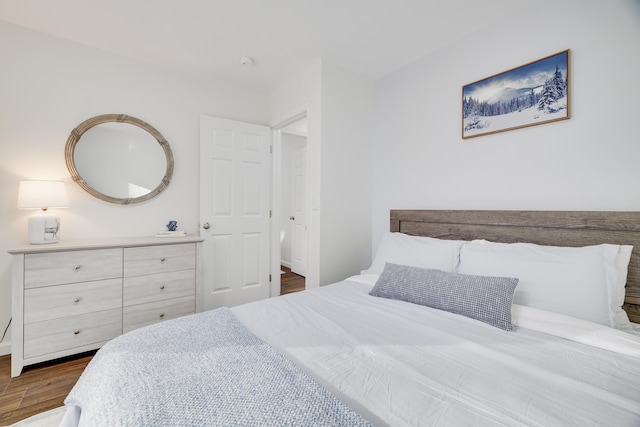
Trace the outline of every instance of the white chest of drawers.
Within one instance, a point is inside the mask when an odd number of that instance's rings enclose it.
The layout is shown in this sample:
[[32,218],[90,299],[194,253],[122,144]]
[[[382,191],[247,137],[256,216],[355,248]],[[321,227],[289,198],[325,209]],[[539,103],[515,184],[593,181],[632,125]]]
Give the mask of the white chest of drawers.
[[199,285],[199,259],[201,238],[192,236],[181,238],[154,238],[103,239],[63,241],[57,244],[24,246],[8,251],[13,255],[12,278],[12,377],[19,376],[24,366],[98,348],[111,339],[125,332],[164,320],[194,313]]

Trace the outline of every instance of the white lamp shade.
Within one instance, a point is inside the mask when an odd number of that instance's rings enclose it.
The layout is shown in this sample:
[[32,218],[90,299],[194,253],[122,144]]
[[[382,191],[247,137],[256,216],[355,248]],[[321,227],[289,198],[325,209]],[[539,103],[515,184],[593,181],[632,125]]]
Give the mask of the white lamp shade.
[[63,181],[22,181],[19,183],[18,206],[19,209],[41,209],[45,210],[49,208],[62,208],[68,206],[67,194]]

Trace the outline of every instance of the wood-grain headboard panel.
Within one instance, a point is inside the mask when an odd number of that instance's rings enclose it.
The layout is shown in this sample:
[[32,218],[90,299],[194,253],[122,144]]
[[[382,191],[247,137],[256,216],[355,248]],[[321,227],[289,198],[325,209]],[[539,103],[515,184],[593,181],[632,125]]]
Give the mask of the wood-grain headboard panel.
[[465,240],[482,239],[504,243],[527,242],[544,245],[567,246],[581,246],[605,243],[634,245],[629,267],[624,308],[632,322],[640,323],[640,212],[554,211],[476,211],[431,210],[390,210],[390,230],[407,234],[440,238]]

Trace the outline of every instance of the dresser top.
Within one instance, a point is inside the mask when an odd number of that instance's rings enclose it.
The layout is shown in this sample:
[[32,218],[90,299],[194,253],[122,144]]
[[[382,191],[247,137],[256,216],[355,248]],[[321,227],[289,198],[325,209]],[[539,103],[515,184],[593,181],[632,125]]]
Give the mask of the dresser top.
[[183,237],[157,237],[153,236],[131,237],[104,238],[86,239],[77,239],[61,240],[57,243],[49,244],[26,244],[8,250],[9,253],[14,254],[42,253],[72,250],[136,247],[145,246],[151,246],[202,242],[204,238],[194,235],[190,235]]

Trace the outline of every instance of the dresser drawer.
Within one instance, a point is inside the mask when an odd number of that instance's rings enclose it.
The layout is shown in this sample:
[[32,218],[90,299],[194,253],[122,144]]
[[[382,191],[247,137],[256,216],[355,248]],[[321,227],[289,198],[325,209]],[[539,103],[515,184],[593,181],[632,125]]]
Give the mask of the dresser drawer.
[[24,294],[24,323],[30,323],[71,316],[121,307],[122,299],[122,278],[112,279],[27,289]]
[[123,331],[127,332],[144,326],[153,324],[161,321],[195,313],[195,296],[189,296],[187,297],[182,297],[171,300],[166,300],[126,307],[123,308]]
[[161,239],[149,236],[120,238],[64,240],[54,245],[26,245],[8,251],[12,254],[12,316],[11,377],[19,376],[24,366],[99,348],[107,342],[123,333],[123,306],[127,306],[126,331],[167,319],[194,313],[196,306],[196,286],[199,280],[198,259],[203,239],[194,235],[178,239]]
[[30,358],[93,344],[100,344],[118,336],[122,333],[122,312],[120,308],[109,310],[52,320],[32,323],[24,325],[24,358]]
[[121,277],[122,273],[122,249],[98,249],[92,250],[68,251],[48,253],[26,254],[24,262],[24,289],[61,284],[82,282]]
[[124,248],[124,277],[138,276],[148,274],[191,269],[195,269],[195,262],[196,248],[195,244],[174,244],[170,245],[164,245],[144,247]]
[[195,296],[195,270],[182,270],[173,272],[130,277],[124,278],[123,301],[123,305],[128,306],[169,299],[186,296]]

